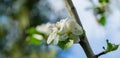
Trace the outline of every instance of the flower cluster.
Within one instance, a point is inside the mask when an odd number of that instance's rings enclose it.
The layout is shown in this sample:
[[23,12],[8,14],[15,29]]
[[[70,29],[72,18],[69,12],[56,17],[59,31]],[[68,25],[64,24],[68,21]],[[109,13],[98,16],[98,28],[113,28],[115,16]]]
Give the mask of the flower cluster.
[[51,33],[51,29],[54,25],[55,24],[48,23],[47,24],[43,24],[36,27],[36,31],[41,32],[47,35],[49,35]]
[[77,23],[75,20],[75,19],[69,17],[69,18],[64,19],[59,22],[58,22],[55,24],[53,24],[55,25],[50,28],[51,30],[50,34],[47,40],[47,44],[53,43],[54,44],[58,44],[59,41],[65,41],[66,39],[70,39],[74,40],[74,43],[78,43],[80,40],[79,36],[83,34],[83,32],[82,27],[78,24]]
[[50,23],[46,23],[48,24],[43,24],[38,26],[35,28],[30,28],[25,32],[30,36],[27,36],[26,41],[27,41],[31,44],[39,45],[43,43],[46,43],[46,39],[49,35],[50,33],[50,29],[48,28],[50,28],[54,25]]

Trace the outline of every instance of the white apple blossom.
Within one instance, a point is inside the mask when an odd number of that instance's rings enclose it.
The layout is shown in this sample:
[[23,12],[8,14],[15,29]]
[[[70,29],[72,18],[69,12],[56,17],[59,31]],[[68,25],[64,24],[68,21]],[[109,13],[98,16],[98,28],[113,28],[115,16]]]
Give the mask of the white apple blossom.
[[46,33],[44,34],[49,35],[50,31],[51,33],[51,29],[54,25],[55,24],[48,23],[47,24],[43,24],[36,27],[36,30],[39,32]]
[[60,41],[64,41],[69,38],[74,40],[74,43],[78,43],[80,41],[79,36],[83,34],[83,32],[82,27],[78,24],[77,23],[75,20],[75,19],[69,17],[69,18],[64,19],[59,22],[57,22],[54,26],[53,28],[52,26],[52,31],[49,36],[47,42],[49,45],[52,41],[56,44]]
[[[50,34],[48,38],[47,43],[51,43],[52,41],[54,42],[52,43],[57,44],[59,40],[59,36],[57,34],[57,30],[58,32],[57,28],[53,28],[54,31],[51,33]],[[53,40],[54,40],[55,41],[53,41]]]

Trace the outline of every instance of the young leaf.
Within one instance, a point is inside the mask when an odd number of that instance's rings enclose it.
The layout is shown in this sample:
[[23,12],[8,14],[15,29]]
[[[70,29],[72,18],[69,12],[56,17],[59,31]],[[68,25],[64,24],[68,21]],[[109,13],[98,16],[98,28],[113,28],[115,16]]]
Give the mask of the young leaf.
[[99,0],[99,3],[109,3],[109,0]]
[[114,48],[113,46],[112,51],[114,51],[118,49],[119,45],[114,45]]
[[33,37],[34,36],[29,36],[28,38],[27,36],[27,41],[32,44],[36,45],[40,45],[41,44],[41,40],[39,40]]
[[111,51],[113,47],[111,43],[108,41],[110,40],[106,40],[107,44],[107,47],[106,51],[109,52]]
[[110,40],[106,40],[107,44],[107,48],[106,49],[104,48],[106,53],[117,50],[119,46],[120,45],[113,44],[108,41]]
[[38,32],[34,29],[36,28],[31,28],[27,30],[26,33],[31,34],[37,33]]
[[73,45],[73,40],[69,39],[68,39],[64,41],[59,41],[58,46],[64,50],[68,49],[69,48]]
[[99,21],[100,24],[104,26],[106,23],[106,17],[104,16],[102,16]]
[[45,36],[45,34],[41,32],[36,31],[36,29],[35,28],[31,28],[27,30],[26,33],[30,35],[35,34],[39,34],[43,36]]

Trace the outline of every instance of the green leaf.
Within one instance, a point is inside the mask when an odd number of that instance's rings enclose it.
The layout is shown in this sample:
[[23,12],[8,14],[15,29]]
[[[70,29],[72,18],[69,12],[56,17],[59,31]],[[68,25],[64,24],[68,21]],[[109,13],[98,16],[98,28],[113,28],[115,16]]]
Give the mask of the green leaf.
[[99,0],[99,3],[109,3],[109,0]]
[[72,39],[68,39],[64,41],[59,41],[58,46],[64,50],[68,49],[69,48],[73,45],[73,40]]
[[25,32],[28,34],[33,34],[38,32],[36,31],[35,28],[34,29],[33,27],[29,29]]
[[35,34],[41,34],[39,35],[45,36],[45,34],[41,32],[39,32],[33,27],[31,28],[30,28],[25,32],[30,35]]
[[110,44],[109,40],[106,40],[107,44],[107,50],[105,51],[110,52],[111,51],[113,47],[111,43]]
[[107,44],[107,48],[105,49],[104,47],[104,49],[106,53],[117,50],[119,46],[120,45],[113,44],[108,41],[110,40],[106,40]]
[[104,26],[106,23],[106,18],[107,17],[103,16],[99,19],[99,23]]
[[27,40],[30,44],[39,45],[41,44],[41,40],[39,40],[33,37],[34,36],[30,36],[26,38],[28,39]]
[[103,7],[97,6],[99,7],[95,7],[95,12],[98,14],[104,14],[105,13],[105,9]]
[[113,46],[112,51],[114,51],[118,49],[119,45],[114,45],[114,48]]

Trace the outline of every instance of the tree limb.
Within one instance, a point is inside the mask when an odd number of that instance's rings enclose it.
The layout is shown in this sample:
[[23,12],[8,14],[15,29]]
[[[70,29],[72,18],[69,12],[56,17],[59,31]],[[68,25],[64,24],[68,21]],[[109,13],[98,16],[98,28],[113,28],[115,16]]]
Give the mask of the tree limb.
[[[80,38],[81,41],[79,43],[82,47],[87,57],[88,58],[98,58],[96,57],[95,57],[94,52],[93,54],[92,48],[91,48],[89,43],[85,34],[83,35],[85,36],[80,37],[81,39]],[[79,25],[82,26],[82,29],[83,27],[80,20],[76,10],[73,4],[72,0],[65,0],[66,5],[71,16],[73,16],[76,20]]]

